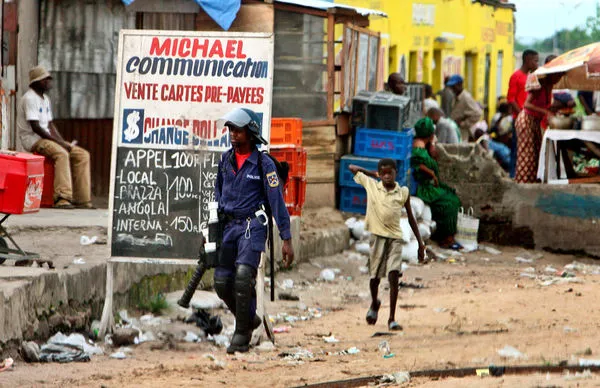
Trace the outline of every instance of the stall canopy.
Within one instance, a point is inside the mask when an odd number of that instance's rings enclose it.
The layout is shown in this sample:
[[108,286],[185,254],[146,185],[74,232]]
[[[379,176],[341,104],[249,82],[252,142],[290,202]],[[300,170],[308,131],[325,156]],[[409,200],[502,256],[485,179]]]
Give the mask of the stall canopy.
[[[235,19],[241,5],[241,0],[193,0],[222,28],[227,31]],[[373,15],[387,17],[385,13],[380,11],[363,8],[354,7],[341,4],[337,4],[322,0],[277,0],[275,2],[322,10],[341,9],[352,10],[363,16],[368,16]],[[125,5],[131,5],[135,0],[122,0]]]
[[[235,19],[241,5],[241,0],[193,0],[224,30],[228,30]],[[134,2],[134,0],[122,0],[124,4],[128,6]]]
[[554,88],[559,89],[587,90],[589,91],[600,90],[600,42],[598,42],[575,49],[561,55],[544,66],[537,69],[534,74],[541,78],[549,74],[566,73]]

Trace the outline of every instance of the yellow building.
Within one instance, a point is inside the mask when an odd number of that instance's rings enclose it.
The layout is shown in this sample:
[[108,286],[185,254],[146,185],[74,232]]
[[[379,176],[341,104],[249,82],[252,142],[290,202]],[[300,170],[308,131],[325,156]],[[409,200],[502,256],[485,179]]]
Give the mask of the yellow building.
[[506,95],[510,76],[515,69],[514,52],[514,5],[500,0],[341,0],[341,2],[354,6],[381,10],[387,14],[388,18],[371,19],[370,28],[380,32],[382,45],[386,48],[386,73],[397,71],[403,73],[408,81],[431,83],[435,92],[442,88],[444,77],[454,74],[461,74],[465,79],[465,86],[479,102],[488,108],[490,113],[495,112],[497,97]]

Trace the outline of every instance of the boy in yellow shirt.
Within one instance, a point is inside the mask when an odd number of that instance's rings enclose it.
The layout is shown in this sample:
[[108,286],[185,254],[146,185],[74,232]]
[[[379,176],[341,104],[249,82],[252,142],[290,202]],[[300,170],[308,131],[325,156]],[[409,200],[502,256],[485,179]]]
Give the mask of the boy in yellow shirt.
[[411,211],[409,191],[407,187],[401,187],[396,181],[397,169],[396,162],[391,159],[381,159],[378,164],[378,171],[370,171],[355,165],[349,165],[349,169],[354,175],[354,181],[366,189],[367,195],[366,229],[371,233],[371,254],[369,260],[370,288],[372,302],[366,318],[368,324],[372,326],[376,323],[381,302],[377,297],[381,278],[387,275],[390,287],[390,313],[388,321],[388,327],[390,331],[402,330],[402,326],[396,322],[395,315],[402,261],[401,257],[403,244],[400,226],[400,219],[402,215],[402,207],[406,209],[409,223],[419,243],[418,256],[419,262],[424,261],[425,247],[419,233],[418,225]]

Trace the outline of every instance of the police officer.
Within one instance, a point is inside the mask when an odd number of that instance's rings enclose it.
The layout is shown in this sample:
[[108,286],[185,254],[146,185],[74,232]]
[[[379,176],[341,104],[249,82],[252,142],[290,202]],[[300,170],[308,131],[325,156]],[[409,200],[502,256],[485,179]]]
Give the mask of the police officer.
[[268,144],[261,134],[261,120],[251,109],[239,108],[230,112],[220,119],[219,123],[228,127],[232,148],[223,154],[219,163],[215,192],[220,212],[225,217],[225,222],[219,262],[214,274],[214,284],[216,292],[236,317],[236,325],[234,334],[227,352],[231,354],[237,352],[248,352],[253,329],[260,326],[261,320],[256,314],[256,299],[255,288],[257,271],[262,253],[265,249],[267,234],[267,219],[265,211],[269,206],[278,226],[283,244],[282,250],[284,266],[289,267],[294,257],[291,239],[290,220],[283,196],[282,184],[279,179],[275,165],[272,160],[257,149],[258,144]]

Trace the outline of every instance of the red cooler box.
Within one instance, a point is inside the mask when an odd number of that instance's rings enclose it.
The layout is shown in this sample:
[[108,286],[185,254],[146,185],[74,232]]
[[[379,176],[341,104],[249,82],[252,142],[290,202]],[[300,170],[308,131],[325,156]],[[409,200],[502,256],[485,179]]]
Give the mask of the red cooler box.
[[44,157],[31,154],[7,151],[0,151],[0,213],[17,214],[37,212],[40,207],[43,189],[44,167]]

